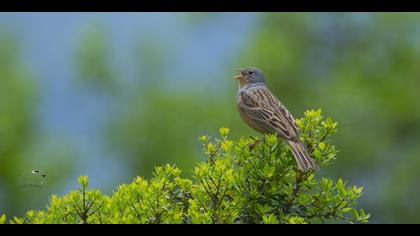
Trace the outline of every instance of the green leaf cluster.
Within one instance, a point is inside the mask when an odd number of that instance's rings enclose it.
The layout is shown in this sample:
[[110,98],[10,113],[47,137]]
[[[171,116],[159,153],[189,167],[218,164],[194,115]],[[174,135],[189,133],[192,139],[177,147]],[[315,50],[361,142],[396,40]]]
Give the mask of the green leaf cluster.
[[[303,172],[298,169],[289,146],[274,135],[266,135],[261,141],[256,137],[243,137],[238,141],[229,140],[229,128],[220,128],[218,137],[201,136],[199,140],[202,144],[207,160],[197,164],[193,171],[193,179],[183,178],[180,169],[173,165],[157,166],[151,179],[136,177],[132,183],[121,185],[109,196],[89,187],[87,175],[78,178],[79,188],[62,197],[52,196],[46,210],[42,211],[28,211],[24,217],[11,219],[10,223],[81,223],[86,224],[109,223],[128,223],[155,224],[164,223],[177,224],[181,223],[220,224],[242,223],[291,224],[346,222],[367,222],[370,216],[361,209],[356,209],[357,201],[363,194],[363,187],[349,186],[348,182],[341,179],[333,180],[323,177],[312,171]],[[322,168],[330,165],[336,156],[337,151],[329,138],[337,132],[337,124],[332,119],[323,117],[320,110],[305,111],[305,116],[295,121],[302,132],[301,139],[307,146],[308,150]],[[1,216],[0,223],[5,222],[5,217]]]

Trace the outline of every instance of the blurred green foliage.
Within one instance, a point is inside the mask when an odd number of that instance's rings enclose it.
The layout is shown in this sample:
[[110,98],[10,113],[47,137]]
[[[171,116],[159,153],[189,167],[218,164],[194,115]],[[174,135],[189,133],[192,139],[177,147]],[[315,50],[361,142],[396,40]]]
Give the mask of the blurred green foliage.
[[[367,222],[370,215],[365,213],[363,209],[357,210],[355,206],[363,193],[363,187],[349,186],[341,178],[336,181],[326,178],[316,178],[314,171],[304,172],[299,170],[288,145],[278,140],[276,134],[266,135],[262,143],[254,146],[256,138],[241,138],[238,142],[228,139],[229,128],[220,128],[218,138],[213,139],[208,136],[201,136],[199,139],[207,156],[207,161],[198,163],[194,169],[192,180],[181,177],[181,169],[167,164],[162,167],[156,167],[151,180],[138,177],[130,184],[121,184],[111,196],[104,195],[98,190],[89,189],[87,176],[78,177],[79,189],[61,197],[52,196],[46,211],[28,211],[23,218],[15,217],[9,222],[14,223],[82,223],[86,224],[111,223],[220,223],[286,223],[291,224],[337,222]],[[329,138],[336,132],[337,123],[323,117],[320,110],[305,111],[305,117],[299,120],[298,125],[304,132],[304,138],[311,154],[322,167],[329,165],[336,155],[336,151]],[[0,221],[4,221],[4,216]]]
[[[225,106],[226,100],[218,98],[214,98],[209,101],[209,96],[199,96],[206,91],[189,91],[188,93],[163,90],[158,90],[144,91],[130,101],[130,108],[127,112],[122,114],[118,120],[113,124],[112,128],[109,132],[109,139],[111,143],[117,146],[120,151],[120,158],[124,157],[137,168],[140,174],[147,176],[151,174],[150,170],[155,166],[167,163],[175,163],[181,168],[190,171],[195,164],[200,158],[198,146],[195,139],[190,137],[196,137],[205,133],[212,133],[211,127],[219,127],[227,123],[227,121],[235,122],[230,112],[222,113],[219,112],[220,107]],[[163,144],[168,144],[169,146],[162,147]]]
[[0,129],[0,179],[2,196],[0,198],[7,203],[8,207],[16,209],[25,198],[20,192],[20,188],[17,185],[20,175],[19,171],[24,170],[24,164],[23,147],[29,143],[31,139],[34,107],[35,97],[36,92],[33,81],[29,79],[29,73],[23,69],[19,57],[19,52],[15,40],[12,35],[5,32],[0,32],[0,60]]
[[[39,100],[39,90],[36,78],[21,61],[19,42],[15,35],[7,31],[1,31],[0,36],[0,134],[0,196],[1,204],[0,212],[14,215],[22,214],[29,208],[39,207],[46,203],[46,199],[67,175],[73,166],[69,158],[71,145],[61,143],[58,136],[51,140],[41,134],[37,124],[37,107]],[[45,177],[34,176],[36,171],[46,171]],[[48,179],[54,180],[49,183]]]
[[111,60],[109,56],[111,46],[109,40],[107,40],[108,33],[103,25],[99,23],[93,23],[88,25],[80,35],[80,41],[74,57],[75,61],[75,70],[78,74],[79,84],[98,89],[104,89],[111,90],[115,89],[116,83],[115,84],[116,75],[111,64]]

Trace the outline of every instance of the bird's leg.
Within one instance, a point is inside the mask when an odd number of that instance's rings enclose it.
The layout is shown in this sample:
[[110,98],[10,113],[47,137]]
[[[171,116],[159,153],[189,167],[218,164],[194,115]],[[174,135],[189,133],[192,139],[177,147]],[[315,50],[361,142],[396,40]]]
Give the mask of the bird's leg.
[[255,139],[255,138],[251,136],[250,138],[254,139],[256,141],[253,143],[249,144],[249,147],[251,151],[256,145],[266,142],[265,141],[265,137],[262,139]]

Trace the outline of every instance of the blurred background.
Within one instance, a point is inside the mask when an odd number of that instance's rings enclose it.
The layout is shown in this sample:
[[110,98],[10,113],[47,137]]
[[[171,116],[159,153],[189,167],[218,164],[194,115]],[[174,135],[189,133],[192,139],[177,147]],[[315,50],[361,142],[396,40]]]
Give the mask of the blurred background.
[[340,152],[335,164],[320,171],[321,176],[348,179],[350,184],[365,185],[365,194],[359,205],[372,214],[371,223],[420,223],[420,100],[418,95],[420,88],[420,14],[411,13],[127,13],[0,13],[0,214],[22,216],[28,209],[44,209],[51,194],[62,195],[77,187],[76,178],[80,175],[88,175],[92,186],[110,194],[118,184],[129,182],[136,176],[150,177],[154,166],[171,162],[183,169],[184,176],[189,176],[195,164],[204,159],[198,137],[205,134],[217,137],[218,127],[230,127],[232,139],[257,134],[243,123],[236,111],[235,96],[238,86],[232,79],[238,67],[255,66],[264,71],[270,88],[298,119],[306,109],[322,108],[325,116],[330,116],[339,123],[339,131],[333,140]]

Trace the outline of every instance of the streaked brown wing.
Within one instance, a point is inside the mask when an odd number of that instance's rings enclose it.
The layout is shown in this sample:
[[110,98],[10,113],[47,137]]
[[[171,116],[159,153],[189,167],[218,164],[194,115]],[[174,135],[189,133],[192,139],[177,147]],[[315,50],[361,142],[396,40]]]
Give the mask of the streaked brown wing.
[[239,94],[239,98],[238,105],[248,117],[255,121],[259,125],[263,127],[270,132],[279,134],[283,138],[292,140],[296,138],[298,134],[296,125],[292,116],[282,104],[266,89],[262,88],[263,89],[254,89],[243,92]]
[[275,100],[277,104],[276,108],[278,108],[280,113],[287,119],[297,136],[299,132],[298,129],[297,125],[296,125],[294,117],[292,115],[286,108],[272,93],[267,90],[268,94],[268,96],[270,96],[272,100]]

